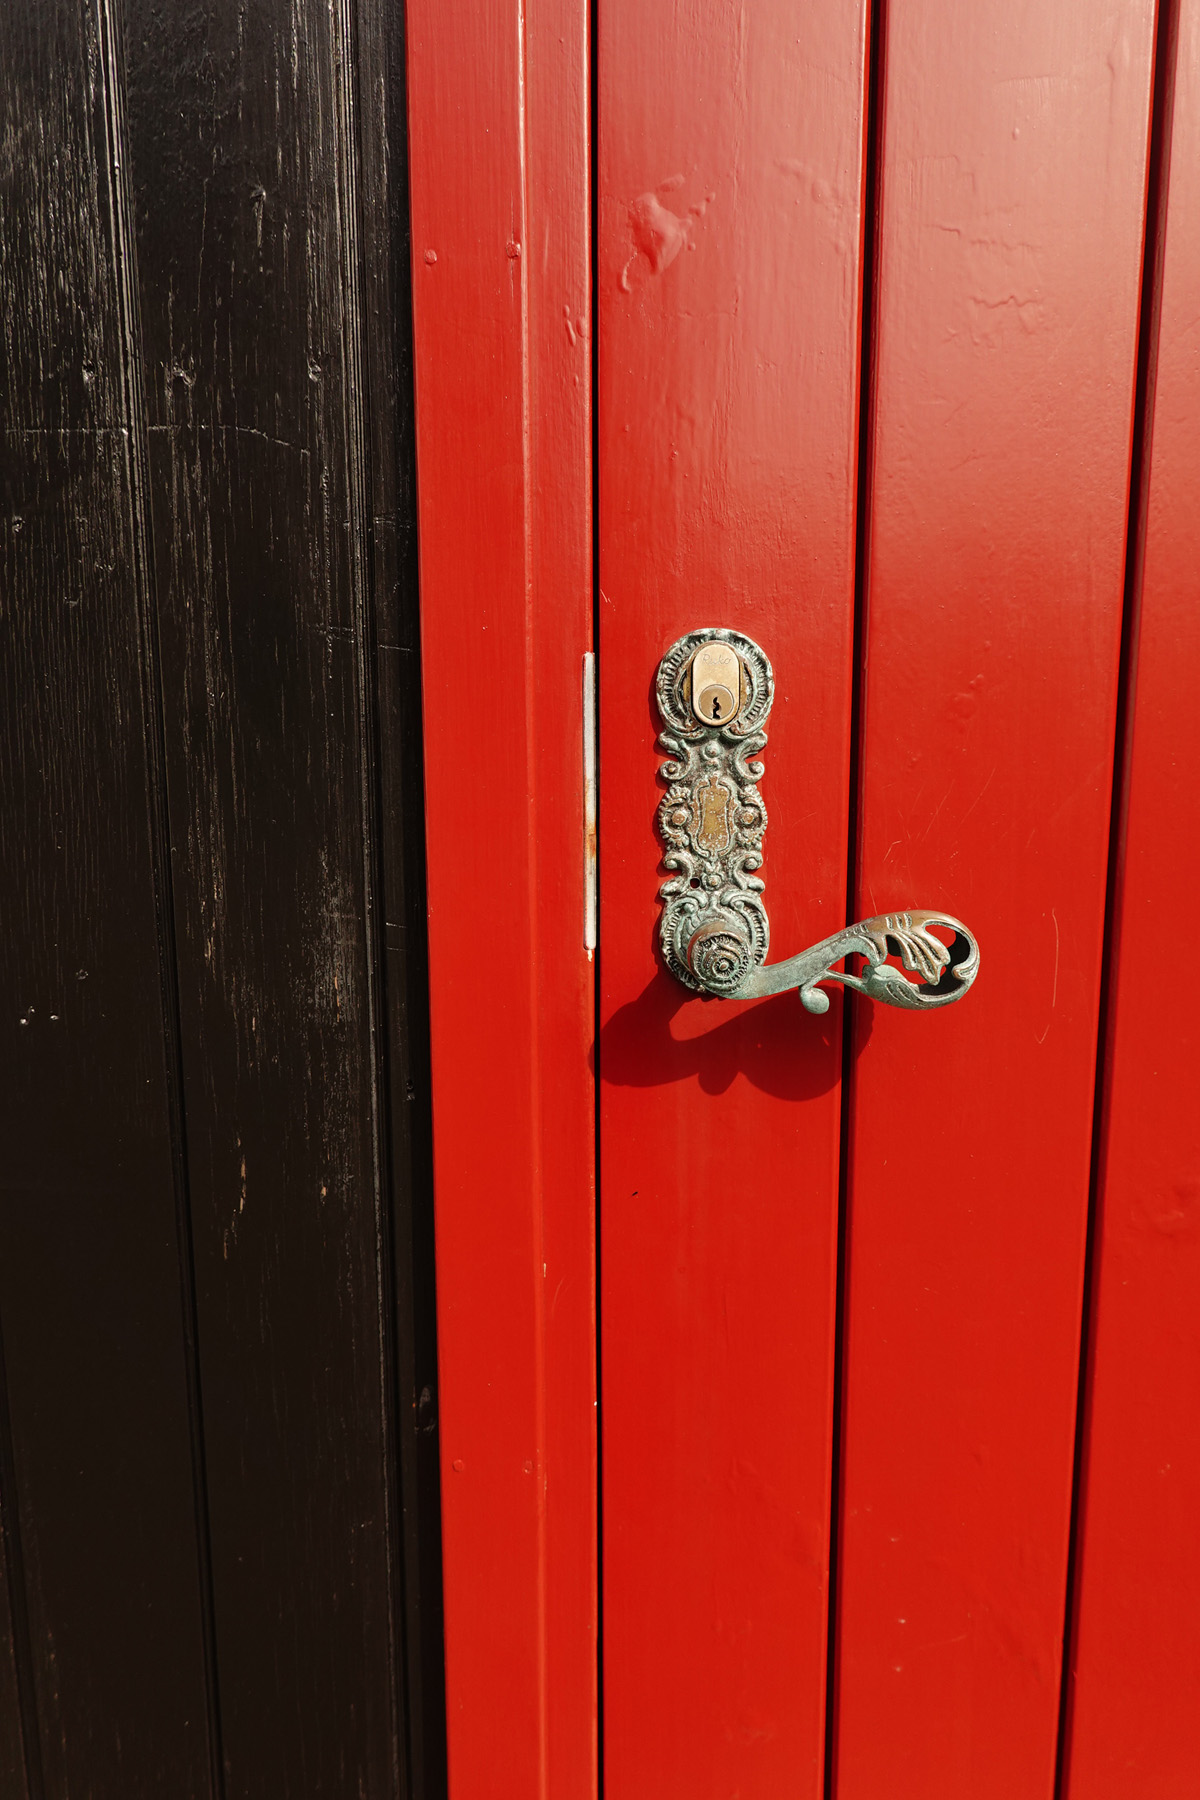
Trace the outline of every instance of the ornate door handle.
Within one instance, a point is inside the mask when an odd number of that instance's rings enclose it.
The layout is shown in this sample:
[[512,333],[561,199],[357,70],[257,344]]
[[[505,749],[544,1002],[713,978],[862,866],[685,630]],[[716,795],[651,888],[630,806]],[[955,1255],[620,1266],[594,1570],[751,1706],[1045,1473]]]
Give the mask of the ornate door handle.
[[[660,945],[669,970],[688,988],[727,998],[758,997],[796,988],[807,1011],[825,1013],[830,1000],[817,984],[832,979],[889,1005],[928,1010],[961,999],[978,974],[980,948],[967,926],[947,914],[915,909],[858,922],[781,963],[766,964],[770,925],[762,898],[765,883],[752,872],[760,868],[767,815],[757,785],[764,768],[752,759],[766,744],[765,724],[774,698],[773,672],[764,653],[750,638],[727,629],[707,629],[686,634],[662,657],[655,685],[663,727],[659,743],[669,756],[661,771],[668,784],[657,813],[666,847],[663,860],[672,875],[661,887]],[[834,967],[852,953],[867,959],[860,975]],[[896,953],[915,981],[885,959]],[[954,933],[949,945],[934,933],[934,925]]]

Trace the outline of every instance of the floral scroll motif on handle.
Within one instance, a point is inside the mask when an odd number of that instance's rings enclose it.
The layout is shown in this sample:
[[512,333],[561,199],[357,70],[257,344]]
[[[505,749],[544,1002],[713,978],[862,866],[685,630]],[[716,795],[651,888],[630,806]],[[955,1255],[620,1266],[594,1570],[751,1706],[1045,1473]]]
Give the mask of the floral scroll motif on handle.
[[[752,639],[730,630],[710,629],[687,634],[670,647],[659,666],[655,690],[664,728],[659,741],[668,758],[660,770],[668,786],[657,811],[669,878],[661,886],[660,944],[668,968],[687,988],[719,997],[755,998],[797,987],[806,1010],[822,1014],[830,1003],[818,983],[835,980],[885,1004],[916,1010],[942,1007],[963,996],[979,972],[979,946],[967,927],[948,914],[914,910],[883,915],[853,925],[794,957],[768,966],[769,925],[760,877],[767,815],[758,786],[764,767],[754,759],[763,748],[775,688],[770,663]],[[697,649],[717,642],[733,649],[742,672],[737,712],[721,724],[706,724],[692,706],[690,671]],[[860,974],[837,969],[835,965],[851,954],[865,958]],[[952,933],[948,945],[931,927]],[[886,960],[889,953],[900,957],[901,969]]]

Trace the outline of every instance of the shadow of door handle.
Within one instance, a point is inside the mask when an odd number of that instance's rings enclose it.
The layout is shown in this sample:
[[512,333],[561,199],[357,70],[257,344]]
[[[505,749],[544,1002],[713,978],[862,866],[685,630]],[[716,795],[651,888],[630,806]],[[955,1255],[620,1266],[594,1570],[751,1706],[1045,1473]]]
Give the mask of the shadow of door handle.
[[[833,980],[886,1004],[920,1011],[945,1006],[965,995],[977,976],[980,960],[978,943],[965,924],[945,913],[917,909],[882,915],[852,925],[791,958],[768,965],[769,925],[759,877],[767,816],[757,784],[764,770],[753,758],[766,744],[765,724],[773,699],[773,673],[764,652],[749,638],[729,630],[709,629],[686,634],[663,656],[655,683],[664,728],[659,741],[669,757],[660,770],[668,785],[657,812],[670,877],[659,890],[663,908],[659,939],[667,966],[687,988],[726,998],[761,997],[796,988],[807,1011],[823,1014],[830,1002],[818,983]],[[860,974],[835,968],[850,954],[866,959]],[[936,935],[933,926],[953,933],[949,945]],[[886,960],[890,953],[900,957],[900,969]]]

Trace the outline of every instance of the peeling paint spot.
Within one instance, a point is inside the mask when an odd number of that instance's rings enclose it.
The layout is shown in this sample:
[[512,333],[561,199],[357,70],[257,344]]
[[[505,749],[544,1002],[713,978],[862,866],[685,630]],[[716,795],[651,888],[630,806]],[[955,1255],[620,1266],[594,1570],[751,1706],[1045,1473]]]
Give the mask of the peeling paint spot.
[[665,271],[689,242],[689,223],[662,205],[653,191],[638,197],[629,208],[629,222],[638,251],[645,255],[654,274],[659,275]]

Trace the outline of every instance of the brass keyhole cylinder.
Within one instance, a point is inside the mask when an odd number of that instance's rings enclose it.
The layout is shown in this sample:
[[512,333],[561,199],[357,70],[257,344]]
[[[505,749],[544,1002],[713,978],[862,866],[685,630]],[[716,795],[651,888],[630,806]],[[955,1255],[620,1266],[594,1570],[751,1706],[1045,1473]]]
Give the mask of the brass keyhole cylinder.
[[742,700],[742,668],[737,654],[729,644],[717,641],[700,645],[693,658],[690,672],[692,711],[704,725],[722,725],[730,722],[740,711]]

